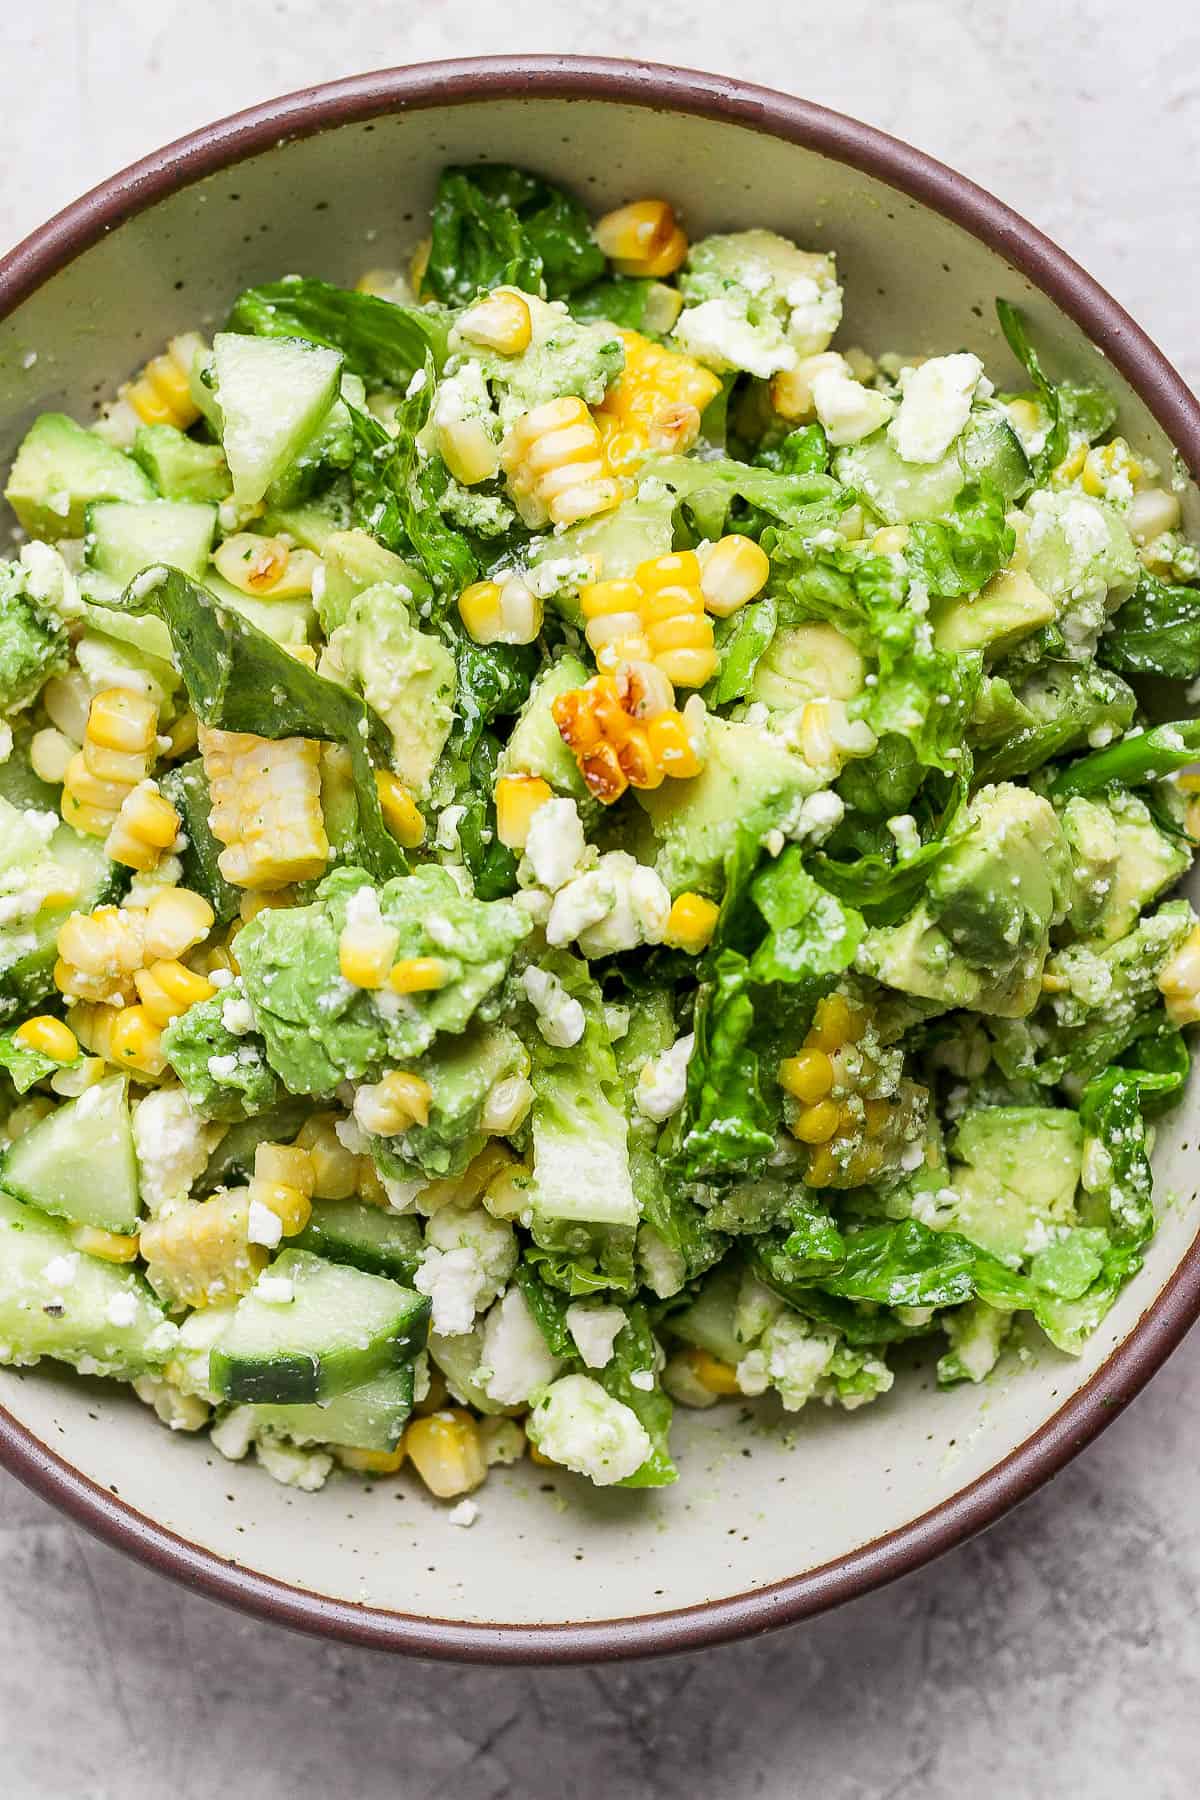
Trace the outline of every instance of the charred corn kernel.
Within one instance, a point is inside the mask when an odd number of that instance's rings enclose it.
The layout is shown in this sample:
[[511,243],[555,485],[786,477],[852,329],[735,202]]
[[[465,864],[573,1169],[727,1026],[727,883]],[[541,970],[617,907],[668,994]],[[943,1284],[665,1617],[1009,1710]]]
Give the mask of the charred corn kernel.
[[249,1290],[267,1263],[267,1249],[248,1241],[248,1201],[245,1189],[220,1193],[207,1200],[181,1205],[174,1211],[144,1225],[141,1232],[141,1252],[147,1264],[147,1275],[157,1291],[183,1304],[197,1308],[228,1301]]
[[179,834],[181,822],[178,812],[160,792],[153,781],[145,780],[131,790],[123,802],[116,820],[106,840],[105,849],[113,861],[146,873],[156,867],[165,851],[171,848]]
[[594,228],[595,241],[621,274],[656,278],[671,274],[681,266],[687,256],[688,242],[668,201],[651,199],[632,202],[601,216]]
[[486,422],[481,417],[437,421],[434,428],[437,448],[451,475],[461,484],[469,487],[492,478],[501,465],[501,450],[489,432]]
[[89,709],[85,738],[92,743],[120,752],[145,752],[153,747],[157,733],[157,708],[148,697],[125,689],[109,689],[96,694]]
[[398,1472],[406,1459],[407,1453],[402,1440],[393,1451],[345,1447],[336,1450],[337,1459],[342,1466],[356,1472],[368,1474],[390,1474]]
[[528,304],[520,292],[510,288],[499,288],[467,309],[458,322],[458,334],[470,343],[508,355],[517,355],[528,349],[532,336],[532,322]]
[[384,1075],[377,1084],[363,1084],[357,1091],[354,1104],[355,1117],[361,1128],[374,1136],[397,1136],[414,1124],[427,1125],[432,1094],[428,1083],[421,1077],[405,1071],[393,1071]]
[[496,784],[495,795],[497,834],[502,844],[509,849],[519,850],[524,848],[532,819],[537,810],[553,797],[553,791],[545,780],[535,776],[516,775],[501,777]]
[[453,1407],[413,1420],[405,1431],[404,1448],[426,1487],[438,1498],[451,1498],[477,1488],[487,1476],[487,1466],[475,1421],[467,1411]]
[[211,998],[218,990],[205,976],[193,972],[178,960],[162,959],[135,973],[134,983],[143,1007],[155,1026],[164,1027],[191,1007]]
[[53,785],[60,785],[64,782],[68,768],[79,746],[56,728],[49,727],[36,732],[31,739],[29,750],[31,766],[40,779]]
[[571,749],[590,792],[609,805],[630,787],[649,789],[659,786],[666,775],[696,774],[701,764],[686,722],[677,711],[662,712],[643,723],[631,715],[630,706],[637,703],[637,693],[628,683],[609,675],[597,675],[586,686],[557,696],[552,704],[552,715],[565,743]]
[[824,1099],[834,1085],[835,1072],[831,1058],[825,1051],[814,1046],[803,1049],[781,1062],[778,1076],[780,1085],[795,1098],[805,1104],[812,1105]]
[[201,415],[191,395],[190,384],[191,370],[197,354],[207,349],[204,339],[195,333],[186,333],[170,340],[164,352],[151,359],[133,381],[121,390],[121,396],[134,411],[143,424],[167,424],[186,431]]
[[423,840],[425,831],[425,821],[409,792],[391,771],[376,771],[376,786],[385,823],[401,845],[406,848],[417,848]]
[[319,560],[312,551],[294,548],[281,538],[242,532],[225,539],[214,551],[212,560],[219,574],[234,587],[248,595],[281,598],[299,597],[311,593],[313,578]]
[[359,1158],[343,1146],[336,1133],[336,1114],[326,1112],[313,1115],[306,1119],[296,1137],[296,1146],[308,1155],[313,1177],[312,1195],[322,1199],[343,1199],[351,1197],[357,1191]]
[[346,924],[339,937],[339,966],[342,977],[353,985],[366,990],[377,990],[385,985],[393,965],[399,935],[396,929],[380,919],[377,923],[368,922]]
[[771,404],[775,412],[790,423],[798,423],[813,417],[814,409],[813,385],[821,374],[834,373],[849,375],[850,371],[847,359],[835,351],[823,351],[800,360],[793,368],[776,373],[771,379],[769,389]]
[[399,960],[393,965],[387,978],[388,985],[396,994],[407,994],[436,991],[445,985],[448,978],[448,970],[442,959],[431,957],[414,957]]
[[14,1041],[23,1048],[41,1055],[59,1063],[73,1062],[79,1053],[79,1045],[74,1033],[63,1021],[50,1015],[38,1015],[23,1023],[14,1033]]
[[448,1391],[445,1377],[439,1369],[431,1364],[429,1368],[429,1382],[428,1391],[422,1400],[414,1402],[413,1411],[417,1417],[425,1417],[438,1412],[445,1407]]
[[523,414],[508,431],[500,448],[499,461],[507,476],[510,492],[526,525],[535,529],[549,523],[566,526],[609,509],[619,503],[622,488],[609,471],[599,428],[584,402],[577,397],[563,397],[545,403]]
[[716,542],[702,560],[700,585],[705,607],[711,613],[723,618],[737,611],[761,591],[769,575],[770,565],[768,556],[754,540],[738,534],[729,534]]
[[140,1241],[138,1234],[118,1234],[97,1227],[77,1226],[71,1233],[73,1246],[86,1254],[112,1263],[125,1264],[135,1261],[139,1255]]
[[1088,455],[1088,445],[1080,442],[1052,471],[1051,479],[1057,485],[1066,485],[1078,478],[1082,472]]
[[144,953],[147,961],[180,959],[206,937],[215,923],[213,908],[203,896],[187,888],[162,889],[154,895],[145,911],[143,930]]
[[835,993],[819,1001],[814,1017],[813,1025],[808,1035],[808,1043],[829,1053],[838,1051],[861,1036],[865,1021],[861,1011],[851,1006],[844,996]]
[[225,732],[201,726],[198,736],[210,791],[210,829],[224,847],[217,860],[221,872],[232,885],[252,890],[277,889],[321,875],[331,855],[320,804],[320,747],[315,741],[292,737],[273,741],[250,734]]
[[636,331],[623,330],[619,333],[625,350],[624,366],[595,411],[610,468],[620,474],[630,469],[652,452],[685,452],[699,435],[702,412],[720,390],[720,378],[689,356],[655,343]]
[[1128,527],[1136,542],[1143,545],[1168,532],[1175,531],[1181,523],[1181,508],[1179,498],[1161,487],[1145,487],[1135,493],[1129,506],[1127,517]]
[[699,955],[712,941],[719,915],[719,908],[712,900],[693,892],[685,892],[675,899],[669,912],[664,932],[664,944],[692,955]]
[[473,641],[482,645],[502,644],[521,645],[534,642],[541,631],[543,612],[542,604],[519,576],[511,576],[502,584],[489,580],[473,583],[459,596],[458,609],[464,626]]
[[1126,498],[1131,497],[1131,490],[1143,478],[1143,468],[1125,440],[1118,437],[1107,444],[1091,448],[1086,454],[1080,478],[1084,491],[1095,497],[1105,497],[1109,492],[1110,484],[1118,483],[1118,493],[1123,489]]
[[654,663],[638,659],[618,664],[616,672],[617,683],[624,709],[637,721],[647,721],[675,711],[675,692],[669,677]]
[[528,1115],[534,1098],[534,1091],[528,1079],[522,1076],[511,1076],[496,1082],[486,1096],[479,1120],[479,1128],[486,1133],[507,1137],[520,1126]]
[[802,1142],[815,1145],[827,1142],[835,1134],[839,1124],[839,1110],[836,1104],[827,1100],[822,1100],[813,1105],[804,1107],[791,1127],[793,1134]]
[[59,931],[54,979],[60,991],[75,998],[99,1002],[129,998],[132,993],[132,975],[143,963],[145,914],[109,905],[96,908],[89,914],[77,913],[68,918]]
[[1191,931],[1181,947],[1168,961],[1159,973],[1157,985],[1165,1000],[1168,1015],[1174,1025],[1181,1026],[1200,1020],[1200,925]]
[[734,1396],[741,1392],[735,1368],[702,1348],[689,1346],[682,1354],[693,1376],[707,1392],[722,1397]]

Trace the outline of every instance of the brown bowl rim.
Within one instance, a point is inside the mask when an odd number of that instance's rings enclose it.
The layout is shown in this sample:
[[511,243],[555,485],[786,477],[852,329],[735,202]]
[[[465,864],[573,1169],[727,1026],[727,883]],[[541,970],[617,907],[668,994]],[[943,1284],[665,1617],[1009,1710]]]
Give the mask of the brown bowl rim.
[[[521,55],[433,62],[376,71],[315,86],[260,104],[191,133],[112,176],[50,219],[0,260],[0,319],[65,265],[122,223],[174,192],[286,140],[404,110],[421,110],[494,99],[600,99],[728,122],[792,142],[871,175],[958,224],[1013,265],[1084,330],[1138,393],[1191,470],[1200,469],[1200,403],[1148,336],[1083,268],[1007,205],[937,160],[875,128],[808,101],[731,78],[657,64],[590,57]],[[473,1623],[409,1615],[338,1600],[270,1578],[188,1542],[79,1473],[0,1407],[0,1464],[99,1538],[197,1592],[274,1623],[354,1644],[439,1660],[504,1664],[568,1664],[684,1652],[735,1640],[808,1618],[913,1571],[982,1530],[1053,1477],[1124,1409],[1177,1346],[1200,1314],[1200,1236],[1195,1238],[1159,1294],[1096,1374],[1032,1435],[973,1483],[923,1515],[819,1568],[734,1596],[640,1617],[549,1625]]]

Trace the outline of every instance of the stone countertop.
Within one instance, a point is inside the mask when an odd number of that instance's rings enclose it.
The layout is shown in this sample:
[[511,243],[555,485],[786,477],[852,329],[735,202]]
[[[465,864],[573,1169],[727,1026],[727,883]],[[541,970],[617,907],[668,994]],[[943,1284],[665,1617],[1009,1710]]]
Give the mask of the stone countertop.
[[[291,1636],[218,1608],[109,1551],[0,1474],[0,1772],[5,1800],[200,1800],[214,1794],[269,1800],[298,1793],[411,1800],[555,1800],[573,1787],[587,1800],[688,1800],[699,1790],[720,1800],[955,1800],[963,1792],[1041,1800],[1070,1791],[1105,1800],[1139,1789],[1151,1800],[1192,1797],[1200,1742],[1200,1479],[1184,1407],[1200,1345],[1193,1340],[1082,1460],[983,1538],[904,1582],[818,1621],[741,1646],[666,1662],[574,1671],[497,1672],[416,1664]],[[900,1],[884,9],[851,0],[812,16],[798,8],[794,33],[781,42],[777,0],[576,3],[569,11],[535,0],[488,12],[469,0],[425,0],[410,23],[391,0],[332,7],[323,0],[47,0],[7,12],[0,34],[7,96],[0,123],[0,245],[12,242],[94,181],[165,140],[264,96],[360,69],[454,54],[537,49],[669,59],[783,86],[895,131],[982,182],[1071,250],[1139,319],[1195,385],[1200,373],[1194,302],[1200,235],[1193,174],[1200,161],[1200,14],[1179,0],[1122,8],[1108,0]]]

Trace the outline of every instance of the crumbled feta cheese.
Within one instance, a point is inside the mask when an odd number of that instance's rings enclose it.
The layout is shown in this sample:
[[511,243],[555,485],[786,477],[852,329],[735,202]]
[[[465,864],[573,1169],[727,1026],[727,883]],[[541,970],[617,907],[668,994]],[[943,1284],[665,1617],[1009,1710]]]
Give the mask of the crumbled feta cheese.
[[643,943],[661,943],[670,909],[670,894],[658,875],[626,852],[616,851],[603,855],[594,869],[574,878],[557,892],[545,929],[548,943],[556,947],[577,939],[581,953],[590,958],[639,947]]
[[643,1223],[638,1230],[637,1248],[638,1258],[646,1284],[659,1299],[669,1298],[681,1291],[687,1279],[687,1264],[681,1252],[667,1241],[649,1224]]
[[970,353],[957,353],[927,360],[918,367],[900,371],[901,402],[888,434],[901,459],[914,463],[938,463],[965,426],[984,371],[980,358]]
[[74,1280],[79,1264],[79,1253],[68,1253],[51,1258],[44,1267],[42,1272],[45,1279],[52,1288],[61,1289],[69,1285]]
[[253,1406],[235,1406],[213,1425],[210,1434],[210,1441],[222,1456],[231,1461],[242,1461],[255,1441],[256,1421]]
[[211,1077],[217,1081],[227,1080],[235,1074],[238,1067],[238,1057],[234,1054],[230,1053],[223,1055],[212,1055],[207,1060],[207,1070]]
[[488,1397],[501,1405],[519,1405],[528,1401],[534,1392],[550,1383],[559,1371],[559,1361],[552,1355],[520,1289],[513,1285],[492,1308],[483,1325],[480,1355],[480,1371]]
[[271,1248],[275,1247],[280,1241],[282,1236],[282,1221],[279,1215],[256,1199],[249,1201],[247,1234],[249,1242]]
[[844,804],[838,795],[829,790],[822,789],[804,799],[799,809],[790,835],[796,841],[820,842],[832,832],[844,817]]
[[169,1203],[186,1198],[225,1129],[202,1118],[193,1108],[184,1087],[165,1087],[151,1092],[133,1108],[132,1120],[134,1143],[139,1169],[139,1188],[142,1199],[151,1215],[157,1217]]
[[842,289],[833,277],[831,257],[829,272],[818,276],[798,276],[789,283],[785,296],[789,309],[788,338],[800,358],[818,353],[826,348],[840,324],[842,315]]
[[322,1488],[333,1466],[333,1457],[329,1452],[304,1448],[269,1437],[263,1436],[255,1442],[256,1459],[269,1475],[281,1484],[309,1494]]
[[679,1037],[668,1049],[644,1063],[639,1075],[635,1095],[636,1106],[646,1119],[660,1122],[672,1116],[682,1105],[686,1095],[688,1067],[695,1045],[694,1033]]
[[830,369],[819,372],[811,387],[814,408],[831,444],[838,446],[853,444],[875,432],[891,418],[894,410],[893,403],[887,396],[858,382],[841,370]]
[[414,1278],[414,1287],[432,1301],[432,1328],[438,1335],[448,1337],[464,1335],[473,1328],[477,1301],[484,1288],[484,1274],[474,1248],[463,1247],[448,1251],[428,1248]]
[[685,308],[675,326],[674,337],[679,346],[698,360],[717,370],[742,370],[763,379],[794,366],[797,360],[797,351],[793,344],[786,341],[779,326],[773,322],[767,327],[751,324],[744,306],[729,298],[718,297]]
[[232,995],[224,1000],[221,1011],[222,1022],[226,1030],[235,1036],[243,1036],[252,1031],[255,1025],[255,1016],[250,1001],[243,995]]
[[639,1370],[631,1372],[629,1377],[631,1385],[640,1391],[649,1392],[654,1389],[654,1373],[649,1370]]
[[558,798],[544,802],[533,814],[529,826],[524,852],[524,861],[538,886],[553,893],[571,879],[583,860],[586,849],[586,841],[575,800]]
[[271,1305],[288,1305],[294,1301],[294,1285],[290,1278],[267,1274],[260,1276],[252,1291],[256,1299]]
[[614,1484],[635,1473],[651,1452],[650,1438],[632,1409],[609,1396],[602,1386],[589,1376],[568,1375],[552,1383],[528,1416],[526,1427],[529,1438],[544,1455],[602,1486]]
[[558,1048],[570,1048],[584,1036],[586,1021],[581,1003],[567,992],[559,978],[535,965],[529,965],[522,974],[522,985],[537,1016],[538,1029],[547,1043]]
[[123,1290],[109,1298],[105,1308],[105,1317],[107,1322],[116,1328],[127,1328],[135,1323],[138,1312],[138,1303],[136,1294],[130,1290]]
[[477,1520],[479,1516],[479,1507],[471,1498],[465,1497],[454,1506],[447,1515],[449,1523],[457,1527],[470,1528]]
[[603,1368],[611,1361],[616,1338],[627,1323],[621,1307],[593,1302],[574,1302],[565,1311],[566,1324],[584,1362],[590,1368]]
[[466,814],[466,805],[456,804],[445,808],[439,817],[435,840],[438,849],[450,855],[461,855],[461,848],[458,831],[459,825]]

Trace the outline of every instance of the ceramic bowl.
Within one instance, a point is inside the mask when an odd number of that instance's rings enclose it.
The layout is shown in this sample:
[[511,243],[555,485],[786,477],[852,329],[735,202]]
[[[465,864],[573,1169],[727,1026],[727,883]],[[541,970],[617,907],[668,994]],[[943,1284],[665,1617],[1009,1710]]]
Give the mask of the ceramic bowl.
[[[1200,1311],[1200,1256],[1192,1172],[1196,1111],[1184,1105],[1160,1129],[1156,1158],[1160,1193],[1176,1193],[1142,1271],[1077,1362],[1043,1349],[1027,1364],[1004,1365],[983,1388],[934,1393],[929,1371],[906,1372],[890,1396],[853,1417],[816,1408],[764,1427],[729,1406],[678,1416],[679,1485],[659,1493],[601,1492],[529,1461],[489,1479],[474,1529],[460,1530],[405,1477],[371,1486],[340,1476],[314,1497],[279,1487],[256,1466],[227,1464],[206,1441],[169,1435],[126,1390],[41,1368],[0,1372],[0,1461],[99,1536],[201,1592],[293,1627],[433,1658],[563,1662],[691,1649],[800,1619],[912,1569],[984,1527],[1054,1474],[1116,1415],[1168,1355]],[[572,186],[596,211],[642,193],[669,194],[696,235],[762,224],[838,255],[848,303],[844,341],[912,353],[968,346],[1015,379],[994,322],[995,295],[1021,304],[1051,370],[1107,382],[1121,398],[1121,430],[1165,467],[1200,468],[1200,406],[1145,335],[1075,263],[1002,204],[930,158],[869,128],[794,98],[710,76],[642,65],[561,58],[521,58],[397,69],[315,88],[212,125],[113,178],[35,233],[0,264],[0,458],[4,463],[37,411],[62,406],[80,415],[174,331],[216,322],[242,285],[293,269],[352,281],[367,267],[394,264],[419,234],[438,170],[447,162],[496,159],[533,167]],[[1187,492],[1191,531],[1200,533],[1200,493]]]

